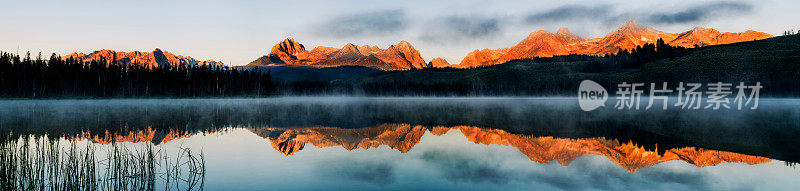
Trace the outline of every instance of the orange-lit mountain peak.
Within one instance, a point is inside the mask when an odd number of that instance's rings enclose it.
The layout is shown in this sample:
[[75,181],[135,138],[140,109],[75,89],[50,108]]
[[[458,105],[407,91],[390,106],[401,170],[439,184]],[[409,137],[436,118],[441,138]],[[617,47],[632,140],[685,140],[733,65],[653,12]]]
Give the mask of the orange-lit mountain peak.
[[551,35],[552,35],[552,33],[546,30],[537,30],[539,31],[532,32],[526,37],[529,38],[535,38],[540,36]]
[[625,37],[632,38],[636,38],[642,36],[656,36],[665,32],[658,31],[654,29],[640,25],[634,21],[628,21],[623,25],[604,36],[604,40],[611,40]]
[[363,45],[358,47],[358,51],[363,55],[367,55],[379,52],[381,49],[380,48],[376,46]]
[[759,32],[751,30],[750,30],[740,33],[725,32],[715,38],[712,42],[714,44],[727,44],[740,42],[757,40],[774,37],[773,36],[767,33]]
[[311,50],[309,53],[314,54],[330,54],[338,50],[337,48],[331,47],[322,46],[318,46]]
[[578,36],[571,32],[568,28],[564,27],[560,27],[555,34],[556,35],[569,41],[576,42],[586,40],[583,38]]
[[604,36],[602,40],[607,40],[625,37],[629,37],[645,35],[654,35],[660,33],[664,33],[648,27],[640,25],[634,21],[629,21]]
[[630,20],[625,23],[605,36],[607,37],[610,35],[633,35],[647,33],[653,34],[660,33],[664,33],[664,32],[653,29],[652,28],[641,25],[635,21],[634,20]]
[[448,62],[444,59],[437,57],[428,62],[427,67],[432,68],[439,68],[448,67],[450,66],[449,62]]
[[619,31],[624,31],[633,30],[635,31],[640,30],[654,30],[650,28],[639,24],[639,23],[634,20],[630,20],[626,22],[617,29]]
[[340,49],[334,54],[337,56],[362,56],[362,54],[357,46],[351,43],[348,43]]
[[271,144],[274,149],[287,156],[293,155],[296,152],[303,149],[306,143],[294,140],[287,140],[287,141],[276,143]]
[[713,42],[715,38],[722,34],[716,30],[711,28],[695,27],[694,29],[681,33],[672,41],[668,44],[675,46],[689,47],[690,48],[694,46],[706,46]]
[[556,34],[565,35],[574,35],[569,29],[565,27],[562,27],[557,30]]
[[415,68],[419,69],[427,67],[426,63],[425,62],[421,56],[420,52],[411,45],[412,44],[404,40],[400,42],[396,45],[396,46],[402,58],[401,60],[408,62],[410,68]]
[[306,52],[305,47],[301,44],[292,39],[288,38],[273,46],[271,50],[270,54],[282,54],[293,55],[299,53]]
[[507,61],[502,57],[511,49],[507,48],[503,48],[494,50],[486,48],[481,50],[475,50],[467,54],[461,61],[457,66],[461,68],[473,68],[483,66],[499,64]]
[[628,21],[623,25],[608,34],[598,41],[598,48],[594,51],[597,54],[616,53],[620,49],[632,49],[638,46],[655,42],[659,39],[662,39],[667,42],[674,40],[677,35],[660,31],[640,25],[634,21]]
[[397,47],[401,49],[414,49],[412,45],[408,42],[404,40],[403,40],[397,44]]
[[437,136],[440,136],[446,134],[452,128],[441,126],[434,126],[436,127],[432,127],[430,131],[431,133]]

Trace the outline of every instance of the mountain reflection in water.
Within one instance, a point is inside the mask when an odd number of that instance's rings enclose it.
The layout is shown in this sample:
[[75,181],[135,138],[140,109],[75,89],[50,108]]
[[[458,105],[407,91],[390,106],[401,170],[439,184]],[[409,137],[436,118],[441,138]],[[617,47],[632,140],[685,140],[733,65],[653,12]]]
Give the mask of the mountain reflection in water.
[[[427,133],[440,136],[451,130],[459,130],[469,141],[477,144],[510,146],[517,149],[532,161],[540,163],[548,163],[554,160],[565,167],[578,157],[588,155],[599,155],[603,156],[631,172],[667,161],[680,160],[699,167],[715,166],[721,163],[740,162],[752,165],[773,161],[768,158],[721,151],[690,147],[676,148],[660,151],[658,149],[650,150],[631,142],[622,142],[601,137],[593,138],[558,138],[550,136],[538,136],[515,134],[496,129],[486,129],[472,126],[436,127],[425,127],[417,125],[401,124],[382,124],[377,126],[355,129],[345,129],[334,127],[321,127],[263,128],[255,127],[246,129],[259,136],[267,139],[275,150],[285,155],[292,155],[300,151],[308,144],[321,148],[340,146],[347,150],[377,148],[384,145],[404,153],[410,151],[421,139]],[[148,142],[154,144],[164,143],[177,139],[185,138],[198,134],[172,130],[167,132],[162,132],[151,129],[147,129],[123,134],[87,135],[70,138],[70,140],[78,140],[87,139],[94,143],[105,144],[116,142]]]
[[291,155],[299,151],[307,144],[311,144],[317,147],[341,146],[347,150],[376,148],[385,145],[404,153],[412,149],[427,131],[435,135],[442,135],[453,129],[459,130],[471,142],[488,145],[493,144],[514,147],[533,161],[540,163],[548,163],[554,160],[558,161],[561,165],[566,166],[578,157],[588,155],[601,155],[618,164],[631,172],[660,163],[673,160],[681,160],[699,167],[712,166],[725,162],[743,162],[751,165],[772,161],[767,158],[720,151],[689,147],[668,149],[661,154],[653,150],[648,150],[633,143],[621,143],[620,141],[603,138],[585,138],[581,139],[557,138],[549,136],[541,137],[508,133],[504,130],[490,129],[484,129],[470,126],[438,127],[427,128],[422,126],[414,126],[406,124],[385,124],[377,126],[357,129],[344,129],[332,127],[287,128],[253,128],[249,130],[258,135],[269,139],[273,148],[286,155]]

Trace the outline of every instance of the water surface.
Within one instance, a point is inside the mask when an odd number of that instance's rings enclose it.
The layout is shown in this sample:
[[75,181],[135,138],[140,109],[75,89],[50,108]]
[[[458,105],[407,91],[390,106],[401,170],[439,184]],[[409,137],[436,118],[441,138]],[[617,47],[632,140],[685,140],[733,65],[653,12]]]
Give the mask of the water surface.
[[46,136],[68,145],[72,143],[97,146],[101,156],[113,147],[141,148],[150,144],[173,154],[179,148],[187,148],[197,153],[202,152],[206,170],[200,188],[212,190],[245,190],[260,189],[289,190],[312,189],[335,190],[341,189],[394,190],[421,188],[498,190],[535,188],[564,190],[689,189],[729,190],[734,189],[786,190],[799,186],[800,170],[794,166],[800,159],[800,99],[762,99],[758,110],[620,110],[605,108],[590,112],[581,111],[573,98],[369,98],[347,97],[294,97],[266,99],[42,100],[22,100],[0,101],[0,128],[4,140],[11,141],[30,136]]

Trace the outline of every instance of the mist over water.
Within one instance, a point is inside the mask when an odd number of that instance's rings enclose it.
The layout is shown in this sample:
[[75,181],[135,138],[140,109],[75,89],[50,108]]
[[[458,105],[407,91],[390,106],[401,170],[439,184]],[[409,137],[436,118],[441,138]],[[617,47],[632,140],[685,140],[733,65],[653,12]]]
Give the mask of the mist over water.
[[[138,144],[182,145],[199,149],[208,155],[209,179],[208,188],[231,189],[259,188],[267,184],[254,183],[271,177],[281,181],[277,174],[298,171],[285,176],[303,179],[317,176],[322,187],[304,185],[293,188],[347,189],[414,188],[407,183],[418,173],[430,172],[433,179],[444,183],[427,182],[443,188],[458,188],[467,184],[486,189],[518,188],[526,186],[548,189],[611,189],[644,188],[652,184],[657,189],[719,189],[725,186],[714,182],[722,171],[754,171],[766,177],[777,176],[794,168],[782,165],[800,161],[800,101],[793,99],[761,99],[758,110],[688,110],[672,107],[662,111],[659,104],[645,111],[646,101],[640,110],[615,109],[611,100],[606,106],[590,112],[581,111],[575,98],[474,97],[470,98],[403,97],[286,97],[261,99],[122,99],[98,100],[0,100],[0,132],[5,140],[28,135],[47,135],[51,137],[82,138],[95,142],[108,139],[90,138],[109,136],[128,138],[143,132],[155,132],[153,136]],[[626,171],[605,158],[594,155],[579,158],[566,167],[554,162],[538,164],[520,155],[520,151],[501,145],[475,145],[464,139],[463,127],[473,127],[486,132],[500,132],[522,137],[552,137],[556,139],[615,141],[634,144],[661,154],[671,149],[692,148],[716,150],[769,158],[777,161],[752,166],[728,164],[712,167],[698,168],[674,161],[643,168],[634,173]],[[442,135],[426,134],[409,149],[381,146],[366,150],[342,150],[351,146],[331,147],[308,143],[304,146],[274,145],[289,132],[331,132],[337,134],[344,132],[365,132],[326,138],[332,140],[359,140],[354,135],[370,136],[370,132],[394,128],[423,128],[423,132],[433,132],[439,127],[455,128]],[[263,166],[254,176],[237,181],[248,180],[253,187],[228,185],[222,182],[237,182],[233,177]],[[610,175],[619,179],[599,179]],[[496,157],[508,155],[507,161]],[[331,181],[335,174],[341,181]]]
[[151,128],[163,130],[173,129],[195,131],[233,126],[254,127],[299,127],[322,126],[345,128],[362,128],[388,123],[398,123],[429,126],[451,126],[464,125],[503,130],[516,133],[575,138],[588,137],[611,137],[649,145],[660,143],[662,147],[679,146],[696,146],[758,153],[767,148],[777,156],[797,159],[800,150],[789,145],[800,145],[796,137],[800,137],[800,104],[797,100],[785,99],[763,99],[758,109],[686,110],[671,107],[664,111],[657,105],[648,110],[618,109],[608,106],[590,112],[580,111],[574,98],[516,98],[512,97],[458,98],[442,98],[428,97],[406,98],[342,97],[287,97],[267,99],[170,99],[74,100],[16,100],[0,102],[0,130],[17,134],[48,134],[69,135],[83,132],[100,133]]

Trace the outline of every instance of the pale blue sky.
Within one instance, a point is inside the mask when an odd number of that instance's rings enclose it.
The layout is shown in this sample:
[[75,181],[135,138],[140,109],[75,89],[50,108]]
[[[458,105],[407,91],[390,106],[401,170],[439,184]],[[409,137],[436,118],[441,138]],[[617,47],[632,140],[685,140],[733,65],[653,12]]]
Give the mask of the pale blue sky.
[[419,50],[426,61],[441,56],[456,65],[467,53],[476,49],[509,47],[515,44],[530,33],[539,30],[554,31],[560,27],[567,27],[580,36],[592,38],[599,37],[629,20],[667,32],[683,32],[696,26],[711,27],[721,31],[738,32],[752,29],[777,35],[788,29],[800,29],[800,1],[674,1],[660,0],[647,2],[635,1],[572,1],[566,2],[547,0],[519,1],[456,0],[450,1],[323,1],[319,0],[305,1],[96,1],[32,1],[3,1],[0,12],[0,50],[10,52],[25,51],[62,54],[108,49],[123,51],[151,51],[156,48],[199,59],[213,59],[222,61],[229,65],[243,65],[266,53],[275,44],[285,38],[294,38],[308,48],[319,46],[341,47],[347,43],[377,45],[383,49],[406,39]]

